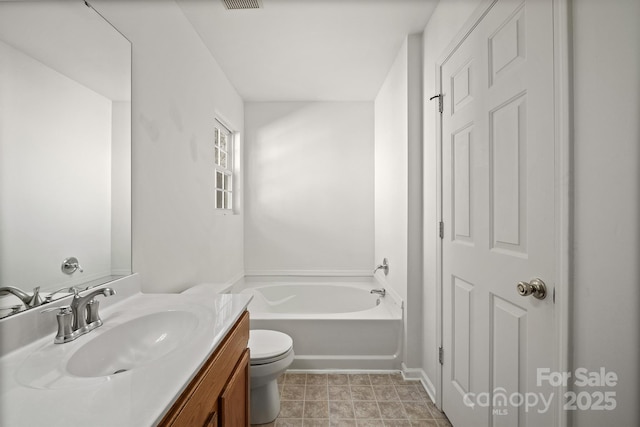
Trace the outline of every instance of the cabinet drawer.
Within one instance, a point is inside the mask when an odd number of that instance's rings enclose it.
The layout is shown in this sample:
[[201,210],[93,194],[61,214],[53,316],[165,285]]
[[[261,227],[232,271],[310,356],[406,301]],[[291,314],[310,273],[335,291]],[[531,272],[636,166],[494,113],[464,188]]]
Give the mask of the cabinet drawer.
[[166,415],[161,422],[159,426],[186,426],[191,427],[204,426],[212,420],[212,413],[217,412],[217,400],[233,372],[236,365],[248,346],[249,330],[249,314],[245,311],[230,332]]

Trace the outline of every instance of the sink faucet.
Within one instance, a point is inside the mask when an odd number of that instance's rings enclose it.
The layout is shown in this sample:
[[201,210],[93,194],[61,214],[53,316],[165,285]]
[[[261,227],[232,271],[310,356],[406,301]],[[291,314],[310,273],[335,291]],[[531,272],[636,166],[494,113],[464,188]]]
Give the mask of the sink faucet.
[[95,300],[95,297],[101,295],[105,296],[110,296],[116,293],[113,289],[108,287],[95,290],[84,296],[80,296],[78,288],[71,288],[75,294],[70,306],[66,306],[50,308],[41,311],[42,313],[55,310],[59,310],[56,318],[58,325],[58,331],[53,343],[59,344],[72,341],[81,336],[102,325],[103,323],[99,316],[98,310],[99,306],[99,301]]
[[19,298],[25,306],[26,308],[30,308],[35,307],[41,305],[43,301],[39,293],[40,288],[39,286],[33,289],[33,294],[31,295],[15,287],[8,286],[6,287],[0,287],[0,296],[4,295],[11,294]]
[[100,294],[106,297],[114,295],[115,291],[108,287],[100,289],[95,290],[84,296],[80,296],[76,290],[74,297],[70,306],[73,317],[73,322],[72,329],[74,332],[79,330],[88,329],[83,334],[103,324],[98,315],[98,306],[99,302],[94,298]]

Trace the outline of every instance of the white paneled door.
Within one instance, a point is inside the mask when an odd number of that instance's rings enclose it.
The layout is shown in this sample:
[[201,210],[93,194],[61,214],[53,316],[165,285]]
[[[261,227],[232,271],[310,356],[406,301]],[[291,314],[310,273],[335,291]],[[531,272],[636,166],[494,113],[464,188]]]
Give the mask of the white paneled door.
[[[556,398],[551,401],[553,389],[537,382],[538,367],[553,370],[555,349],[553,286],[556,277],[554,159],[553,13],[551,0],[498,0],[479,18],[475,26],[442,63],[440,73],[443,98],[442,129],[442,216],[445,228],[442,246],[443,360],[442,382],[443,408],[455,427],[480,426],[553,426]],[[546,283],[548,293],[544,299],[520,295],[517,288],[519,281],[524,292],[536,277]]]

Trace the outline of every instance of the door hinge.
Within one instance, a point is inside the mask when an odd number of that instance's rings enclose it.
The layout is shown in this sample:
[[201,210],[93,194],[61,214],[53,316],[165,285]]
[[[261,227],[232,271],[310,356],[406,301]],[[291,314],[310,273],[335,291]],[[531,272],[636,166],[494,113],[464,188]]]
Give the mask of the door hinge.
[[444,237],[444,225],[443,221],[440,221],[439,224],[439,235],[440,239],[443,239]]
[[442,366],[443,364],[443,347],[439,347],[439,362]]
[[440,94],[433,96],[429,99],[430,101],[436,98],[438,98],[438,109],[440,113],[443,113],[443,94]]

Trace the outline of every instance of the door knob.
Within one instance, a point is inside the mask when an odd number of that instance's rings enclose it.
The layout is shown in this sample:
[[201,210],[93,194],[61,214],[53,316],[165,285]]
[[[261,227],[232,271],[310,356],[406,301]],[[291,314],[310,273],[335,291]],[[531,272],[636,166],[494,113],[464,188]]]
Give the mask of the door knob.
[[547,292],[545,283],[541,280],[536,278],[530,281],[530,283],[524,282],[520,282],[517,284],[517,288],[519,295],[523,296],[527,296],[532,295],[536,298],[541,300],[546,298]]

